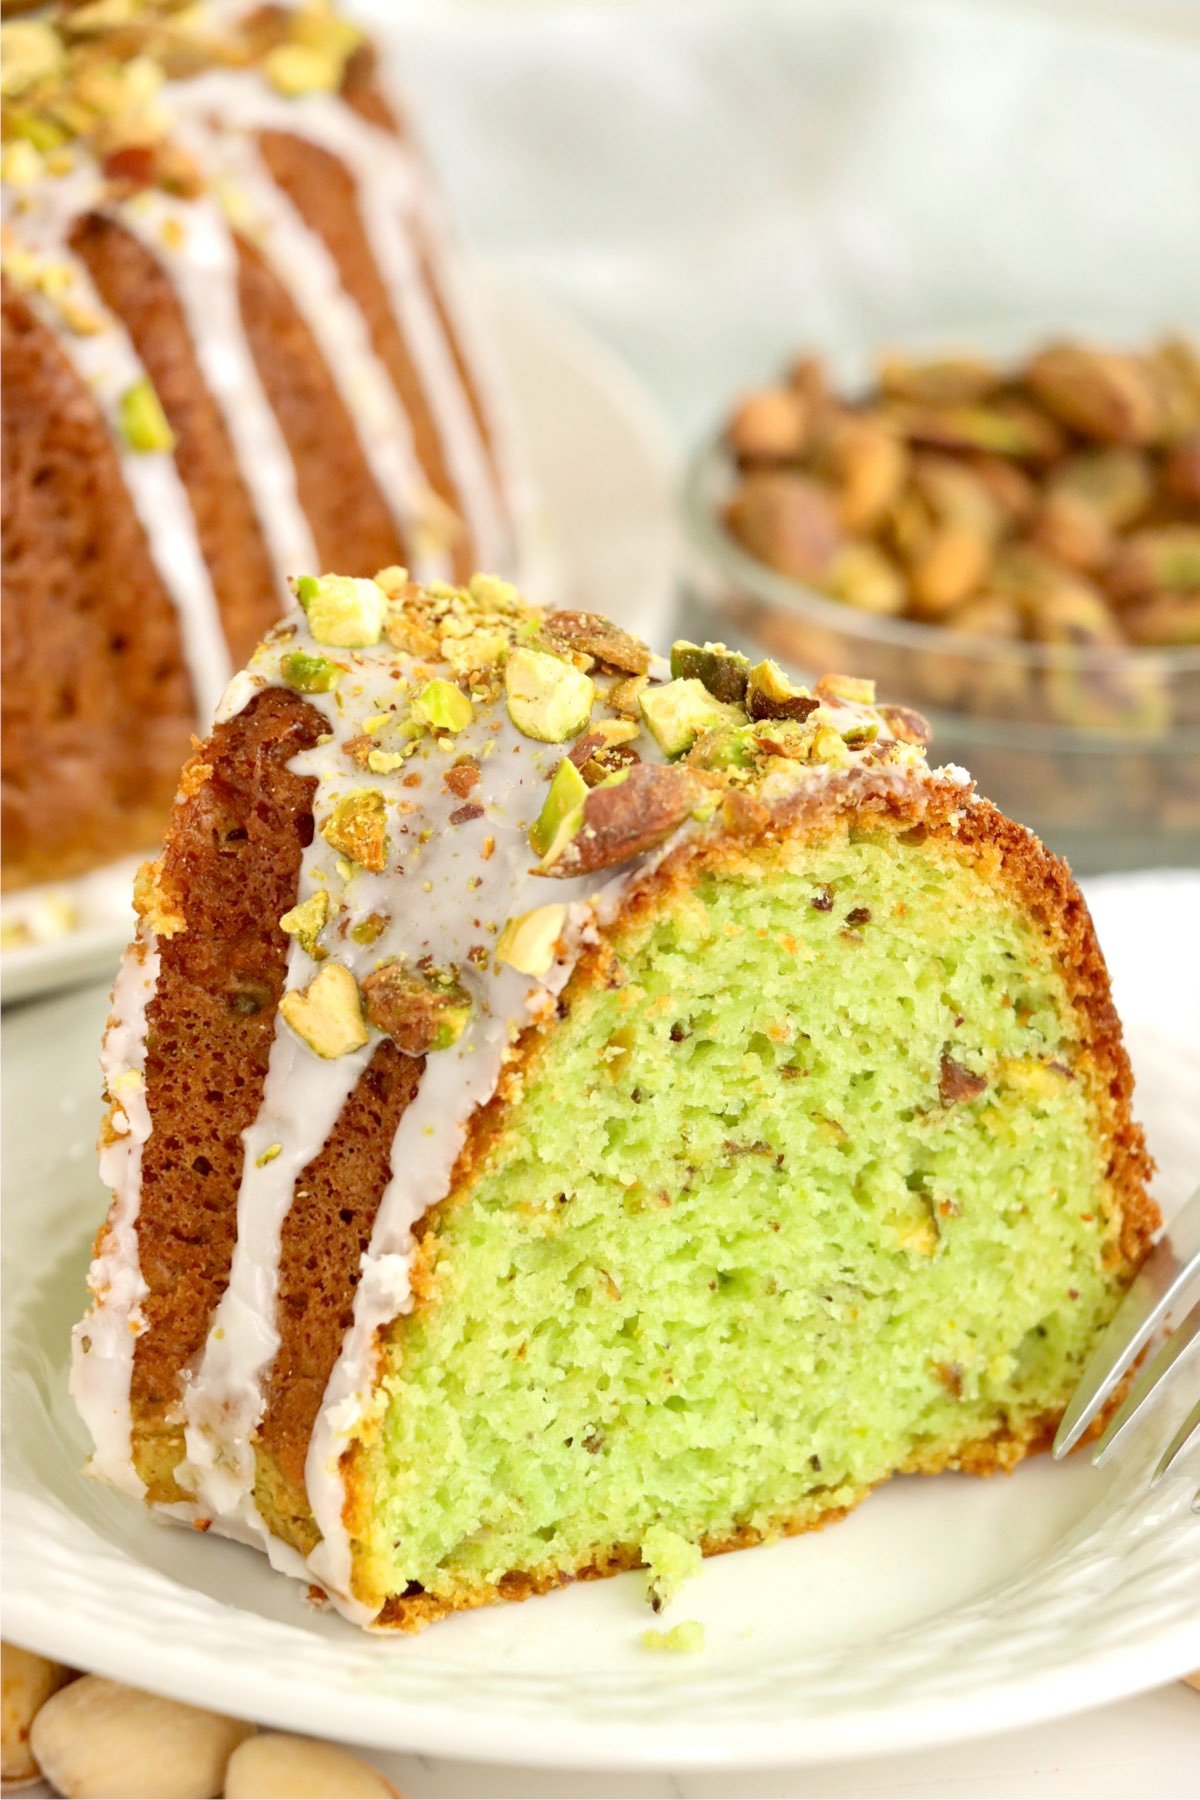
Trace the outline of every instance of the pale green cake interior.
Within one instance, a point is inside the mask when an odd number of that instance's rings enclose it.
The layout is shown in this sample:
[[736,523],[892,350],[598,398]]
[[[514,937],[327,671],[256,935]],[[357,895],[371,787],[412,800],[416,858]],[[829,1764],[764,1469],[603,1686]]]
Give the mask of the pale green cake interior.
[[[1065,1402],[1085,1349],[1117,1298],[1101,1260],[1114,1226],[1106,1216],[1086,1079],[1072,1075],[1074,1019],[1040,933],[950,850],[882,834],[783,850],[732,875],[703,877],[689,895],[617,937],[625,984],[581,995],[533,1071],[524,1097],[467,1203],[449,1206],[435,1221],[434,1299],[395,1325],[387,1355],[387,1412],[362,1466],[375,1511],[363,1569],[379,1594],[417,1582],[436,1595],[492,1583],[507,1571],[573,1569],[612,1546],[639,1547],[657,1522],[695,1542],[746,1525],[763,1530],[848,1502],[899,1467],[1034,1421]],[[944,1056],[988,1081],[983,1094],[947,1103],[938,1089]]]

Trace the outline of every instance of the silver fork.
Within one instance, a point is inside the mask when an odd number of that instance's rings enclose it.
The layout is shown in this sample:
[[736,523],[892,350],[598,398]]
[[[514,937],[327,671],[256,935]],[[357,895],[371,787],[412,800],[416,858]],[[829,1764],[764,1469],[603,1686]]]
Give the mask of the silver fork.
[[[1072,1449],[1112,1396],[1133,1363],[1158,1330],[1186,1299],[1193,1285],[1200,1287],[1200,1191],[1198,1187],[1142,1266],[1084,1368],[1083,1375],[1061,1421],[1052,1448],[1057,1459]],[[1177,1380],[1200,1348],[1200,1295],[1151,1359],[1100,1438],[1092,1459],[1098,1467],[1107,1461],[1132,1430],[1154,1398]],[[1178,1468],[1190,1451],[1200,1449],[1200,1400],[1181,1424],[1159,1461],[1150,1484],[1156,1486]],[[1193,1509],[1200,1512],[1200,1490],[1193,1499]]]

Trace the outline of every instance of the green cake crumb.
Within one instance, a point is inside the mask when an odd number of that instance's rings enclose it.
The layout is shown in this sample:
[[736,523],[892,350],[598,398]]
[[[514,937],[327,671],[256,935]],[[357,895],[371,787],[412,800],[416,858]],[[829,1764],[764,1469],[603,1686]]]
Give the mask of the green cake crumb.
[[684,1584],[698,1573],[703,1559],[700,1547],[662,1524],[654,1524],[645,1534],[641,1547],[643,1562],[647,1570],[647,1597],[654,1613],[658,1613],[672,1600]]
[[650,1628],[643,1631],[640,1640],[643,1648],[651,1651],[678,1654],[691,1654],[701,1651],[705,1644],[705,1630],[703,1624],[696,1620],[685,1620],[666,1632]]

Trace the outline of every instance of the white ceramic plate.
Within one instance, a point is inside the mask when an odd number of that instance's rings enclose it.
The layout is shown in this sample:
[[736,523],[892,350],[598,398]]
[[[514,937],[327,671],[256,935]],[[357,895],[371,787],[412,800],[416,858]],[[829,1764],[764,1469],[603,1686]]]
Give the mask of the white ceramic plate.
[[[604,610],[651,638],[659,636],[672,600],[675,542],[672,458],[665,429],[641,390],[619,361],[592,336],[539,297],[488,278],[489,314],[511,401],[517,446],[538,503],[529,524],[527,589],[531,598],[552,605]],[[80,879],[6,895],[0,909],[6,935],[22,921],[33,939],[0,952],[0,975],[5,1003],[41,996],[92,978],[110,977],[132,930],[131,883],[139,858],[131,858]]]
[[[1147,1425],[1115,1471],[1037,1459],[1011,1478],[896,1481],[833,1530],[710,1562],[667,1617],[703,1620],[708,1646],[698,1657],[649,1656],[638,1644],[647,1616],[637,1575],[566,1590],[538,1601],[451,1618],[417,1639],[374,1639],[309,1606],[299,1590],[246,1549],[153,1522],[137,1505],[82,1478],[85,1438],[66,1397],[67,1334],[82,1303],[87,1246],[103,1207],[90,1153],[97,1108],[96,1044],[105,1008],[103,990],[87,989],[11,1016],[5,1028],[4,1571],[5,1635],[79,1665],[274,1724],[405,1750],[501,1761],[598,1767],[796,1764],[947,1741],[1043,1720],[1148,1688],[1200,1665],[1200,1518],[1189,1510],[1200,1469],[1149,1497],[1145,1475],[1184,1396]],[[1165,1208],[1179,1204],[1200,1163],[1198,965],[1181,963],[1200,897],[1200,876],[1100,883],[1097,914],[1126,1011]]]

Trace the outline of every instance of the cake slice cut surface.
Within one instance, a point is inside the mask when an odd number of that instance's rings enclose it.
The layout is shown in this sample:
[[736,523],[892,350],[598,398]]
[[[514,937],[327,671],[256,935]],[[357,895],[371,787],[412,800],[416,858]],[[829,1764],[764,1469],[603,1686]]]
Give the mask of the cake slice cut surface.
[[94,1309],[77,1329],[74,1392],[97,1441],[96,1469],[160,1505],[261,1546],[363,1623],[416,1629],[442,1613],[649,1561],[663,1536],[712,1552],[829,1522],[898,1471],[1007,1469],[1046,1442],[1156,1223],[1119,1029],[1087,911],[1064,866],[974,792],[962,771],[927,767],[922,722],[845,677],[806,688],[718,646],[676,645],[670,670],[634,638],[592,615],[536,613],[500,582],[422,589],[390,570],[377,582],[305,579],[296,611],[236,679],[185,780],[163,857],[141,883],[142,923],[119,988],[106,1061],[111,1108],[104,1157],[116,1197],[93,1270]]

